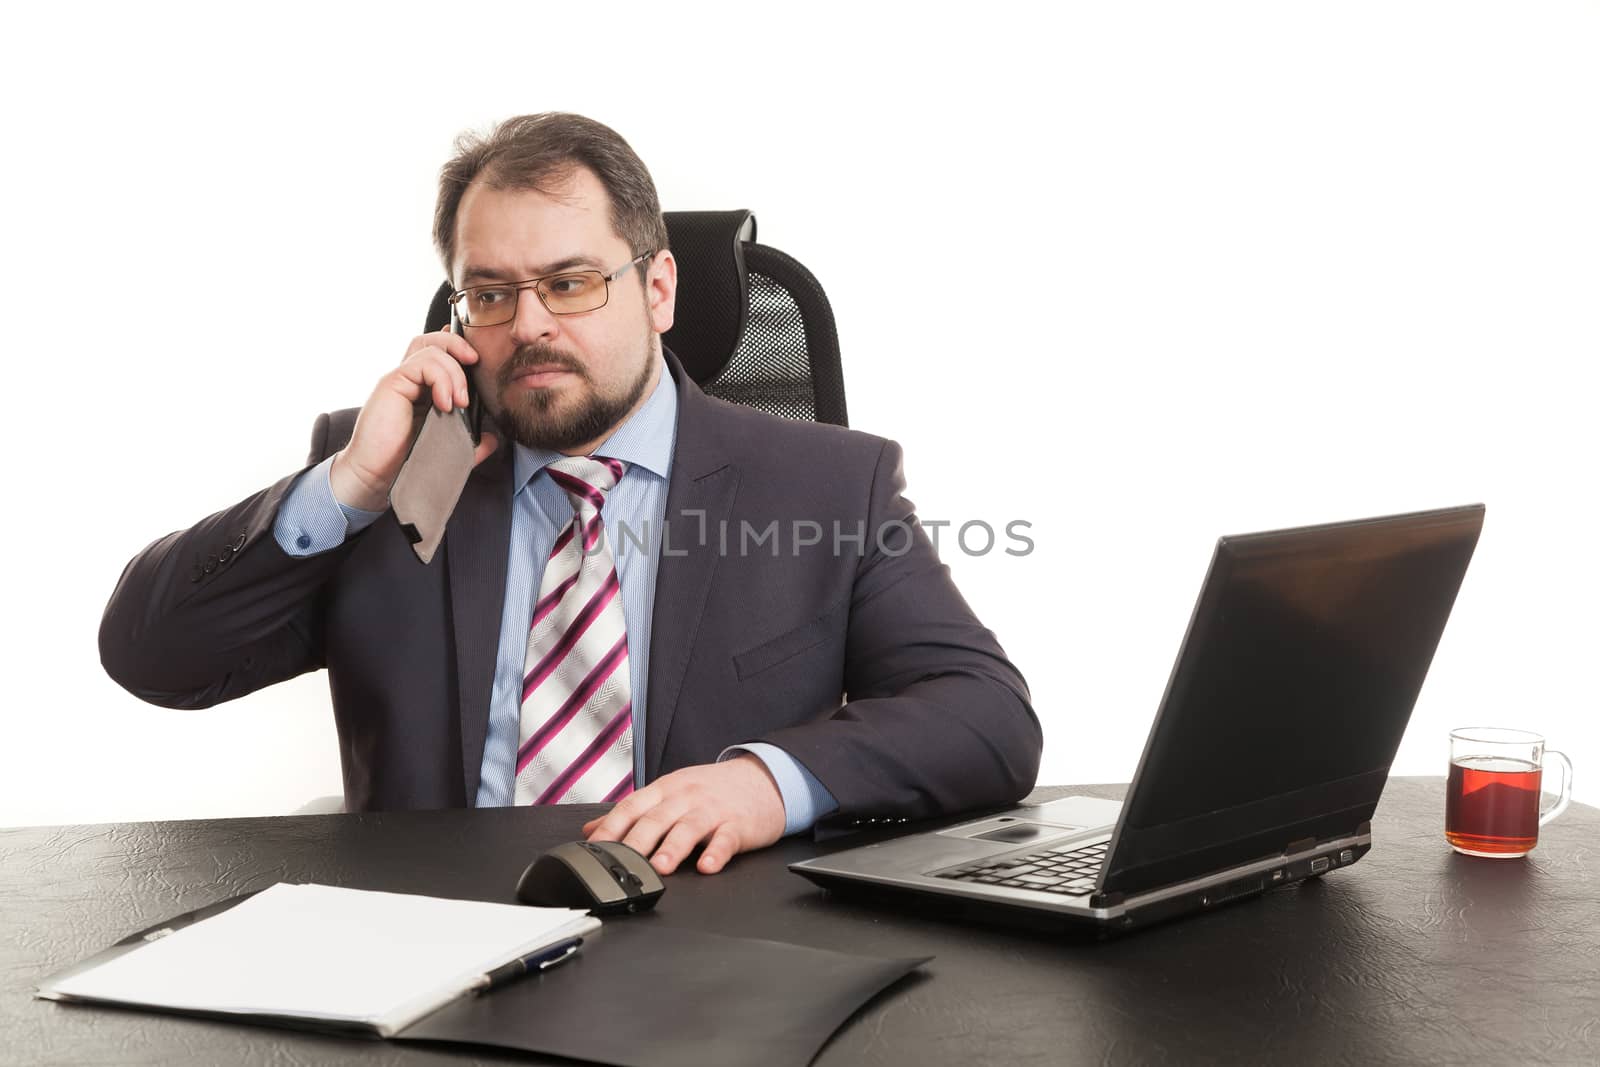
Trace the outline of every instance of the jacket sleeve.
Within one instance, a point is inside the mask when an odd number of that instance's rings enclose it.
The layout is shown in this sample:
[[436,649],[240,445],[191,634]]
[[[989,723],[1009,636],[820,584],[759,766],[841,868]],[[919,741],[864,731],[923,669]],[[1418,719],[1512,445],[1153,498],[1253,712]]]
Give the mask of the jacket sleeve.
[[[108,674],[128,691],[148,702],[175,708],[210,707],[324,665],[318,601],[327,582],[349,552],[352,543],[314,557],[294,558],[283,552],[272,529],[280,504],[303,470],[185,530],[168,535],[145,548],[126,567],[104,612],[99,633],[101,661]],[[329,445],[326,414],[318,419],[308,468],[322,459]]]
[[839,803],[838,817],[897,816],[920,818],[966,809],[1006,805],[1024,796],[1035,784],[1042,748],[1042,736],[1025,681],[965,602],[904,495],[905,482],[899,445],[885,441],[876,466],[869,499],[867,548],[858,562],[849,609],[845,667],[846,701],[822,720],[775,731],[759,739],[783,748],[807,767]]

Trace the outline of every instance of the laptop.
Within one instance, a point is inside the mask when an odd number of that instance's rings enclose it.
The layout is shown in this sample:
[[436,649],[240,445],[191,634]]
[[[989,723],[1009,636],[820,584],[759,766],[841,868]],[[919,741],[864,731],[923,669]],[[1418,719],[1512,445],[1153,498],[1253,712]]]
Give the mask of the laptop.
[[1485,508],[1473,506],[1220,538],[1132,782],[1122,802],[1078,796],[1015,809],[791,864],[789,869],[828,889],[923,904],[945,914],[1033,926],[1125,930],[1208,909],[1353,865],[1373,846],[1370,821],[1480,534]]

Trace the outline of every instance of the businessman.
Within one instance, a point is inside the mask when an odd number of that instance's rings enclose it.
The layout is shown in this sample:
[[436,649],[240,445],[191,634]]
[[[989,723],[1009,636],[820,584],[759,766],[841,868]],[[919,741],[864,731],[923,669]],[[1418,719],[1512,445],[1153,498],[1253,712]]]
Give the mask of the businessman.
[[[1033,786],[1042,742],[1023,679],[960,596],[904,497],[900,451],[894,442],[837,427],[791,421],[705,396],[659,339],[673,324],[677,271],[649,172],[615,131],[578,115],[544,114],[508,119],[485,138],[464,138],[442,172],[433,230],[462,330],[417,336],[356,415],[319,417],[308,469],[143,550],[124,571],[101,622],[101,659],[112,678],[143,699],[170,707],[208,707],[313,669],[328,669],[348,807],[356,810],[611,801],[614,806],[583,832],[632,845],[668,874],[699,848],[702,874],[820,820],[919,817],[1016,800]],[[470,373],[491,421],[437,557],[422,566],[387,504],[408,449],[419,404],[447,412],[467,404]],[[370,291],[345,262],[324,289],[339,314],[363,319]]]

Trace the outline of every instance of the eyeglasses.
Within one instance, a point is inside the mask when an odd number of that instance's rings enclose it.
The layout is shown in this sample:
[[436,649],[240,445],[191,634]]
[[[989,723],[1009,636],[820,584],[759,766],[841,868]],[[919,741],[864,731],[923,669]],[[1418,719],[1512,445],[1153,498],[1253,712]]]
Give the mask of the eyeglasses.
[[463,325],[477,327],[500,325],[514,320],[521,290],[533,288],[544,305],[553,315],[572,315],[600,309],[609,302],[609,284],[643,261],[650,259],[657,253],[653,250],[636,257],[608,274],[597,270],[565,272],[508,284],[494,284],[470,287],[455,292],[448,298]]

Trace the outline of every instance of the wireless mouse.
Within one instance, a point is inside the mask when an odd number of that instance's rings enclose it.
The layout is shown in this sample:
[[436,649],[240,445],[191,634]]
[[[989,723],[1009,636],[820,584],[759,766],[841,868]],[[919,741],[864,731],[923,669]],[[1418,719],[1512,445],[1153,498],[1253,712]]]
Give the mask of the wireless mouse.
[[600,915],[635,912],[652,908],[665,890],[664,884],[645,858],[629,846],[617,842],[597,841],[579,841],[560,845],[539,856],[522,874],[516,889],[517,899],[529,905],[586,909]]

